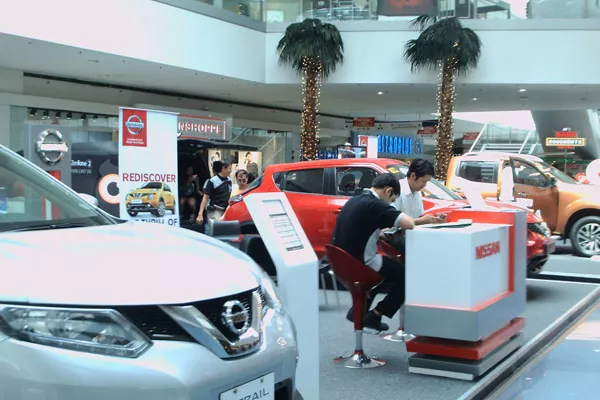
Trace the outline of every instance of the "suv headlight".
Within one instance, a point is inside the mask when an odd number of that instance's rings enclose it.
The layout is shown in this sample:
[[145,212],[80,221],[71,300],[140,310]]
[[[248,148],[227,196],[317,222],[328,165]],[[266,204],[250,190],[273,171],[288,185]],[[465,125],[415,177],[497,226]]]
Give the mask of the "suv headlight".
[[266,306],[277,311],[281,313],[285,313],[285,309],[282,303],[276,290],[275,285],[271,278],[267,274],[263,272],[261,277],[260,284],[261,289],[266,301]]
[[153,194],[149,194],[148,196],[147,194],[147,199],[150,200],[154,199],[155,195]]
[[84,352],[109,356],[136,358],[153,345],[150,340],[131,323],[115,310],[103,309],[78,309],[0,305],[0,329],[13,338],[37,344]]

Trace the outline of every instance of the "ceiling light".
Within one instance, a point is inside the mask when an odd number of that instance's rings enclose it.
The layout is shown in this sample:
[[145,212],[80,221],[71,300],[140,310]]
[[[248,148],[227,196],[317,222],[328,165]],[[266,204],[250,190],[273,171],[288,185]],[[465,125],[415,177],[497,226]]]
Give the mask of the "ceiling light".
[[475,97],[471,100],[476,101],[479,99],[476,97]]
[[384,93],[383,91],[380,91],[376,94],[381,95],[385,94]]
[[527,90],[523,88],[518,91],[520,92],[526,92]]

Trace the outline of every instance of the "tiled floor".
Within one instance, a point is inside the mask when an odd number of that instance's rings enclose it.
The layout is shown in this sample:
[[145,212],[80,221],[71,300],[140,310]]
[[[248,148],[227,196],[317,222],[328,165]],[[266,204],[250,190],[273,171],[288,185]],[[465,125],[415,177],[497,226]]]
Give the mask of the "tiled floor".
[[600,305],[598,305],[586,316],[556,344],[552,346],[518,374],[500,390],[500,394],[491,397],[494,399],[501,400],[521,399],[526,400],[541,400],[596,399],[600,398]]

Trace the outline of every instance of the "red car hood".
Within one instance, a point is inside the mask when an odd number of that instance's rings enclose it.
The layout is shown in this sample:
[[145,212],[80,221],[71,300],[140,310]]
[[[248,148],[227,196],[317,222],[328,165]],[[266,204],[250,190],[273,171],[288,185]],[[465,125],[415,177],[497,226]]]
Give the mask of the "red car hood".
[[[497,201],[485,201],[485,205],[498,209],[512,209],[527,210],[527,223],[539,223],[544,221],[534,213],[524,207],[512,204],[509,204]],[[438,212],[443,210],[461,209],[469,206],[468,200],[456,200],[454,201],[435,201],[435,207],[426,211],[434,210]]]

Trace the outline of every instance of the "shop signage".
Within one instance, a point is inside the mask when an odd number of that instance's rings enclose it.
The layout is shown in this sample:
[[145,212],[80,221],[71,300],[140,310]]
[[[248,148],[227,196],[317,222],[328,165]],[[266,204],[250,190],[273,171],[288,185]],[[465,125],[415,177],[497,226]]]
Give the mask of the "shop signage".
[[417,130],[417,134],[420,135],[436,135],[437,133],[437,126],[427,126]]
[[480,134],[480,132],[467,132],[463,134],[463,146],[468,145],[472,145]]
[[565,148],[582,147],[586,146],[586,138],[559,138],[547,137],[546,140],[546,146],[560,147]]
[[437,15],[437,0],[380,0],[377,4],[378,15],[391,16],[407,16],[430,15]]
[[62,135],[58,130],[50,129],[46,129],[41,133],[36,145],[36,151],[44,163],[52,165],[57,164],[69,150],[68,146],[64,140]]
[[[118,190],[120,213],[120,217],[124,219],[175,226],[179,226],[177,172],[178,168],[177,153],[177,114],[168,112],[121,108],[120,113],[120,121],[118,163],[119,178],[118,183]],[[109,197],[110,202],[115,201]],[[106,185],[111,184],[107,180]]]
[[378,153],[398,155],[422,155],[423,139],[415,139],[412,137],[390,136],[383,135],[378,137]]
[[225,120],[202,117],[184,116],[179,115],[177,121],[177,137],[181,139],[206,139],[227,140],[227,123]]
[[373,117],[359,117],[353,119],[353,124],[352,122],[353,127],[374,127],[375,125],[375,118]]
[[[555,137],[560,138],[576,138],[577,136],[577,132],[573,131],[569,128],[565,128],[561,131],[556,132]],[[560,149],[572,149],[575,147],[571,146],[556,146]]]

